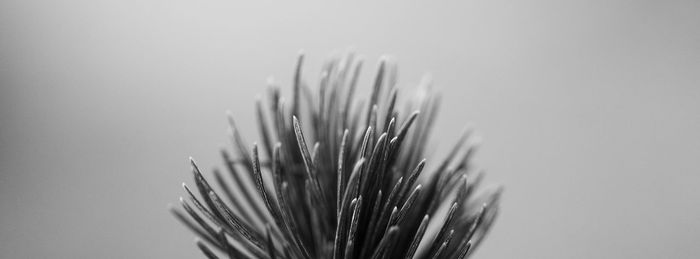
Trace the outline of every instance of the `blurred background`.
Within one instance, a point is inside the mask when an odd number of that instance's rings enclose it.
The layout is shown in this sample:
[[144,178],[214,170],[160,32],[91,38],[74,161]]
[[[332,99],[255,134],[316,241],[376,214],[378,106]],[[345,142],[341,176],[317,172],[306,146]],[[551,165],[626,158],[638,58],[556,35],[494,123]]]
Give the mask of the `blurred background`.
[[352,47],[367,58],[362,85],[367,90],[377,60],[383,53],[394,56],[400,67],[399,84],[407,97],[427,71],[432,73],[436,87],[444,94],[442,112],[434,133],[437,146],[444,149],[466,124],[474,125],[484,142],[475,162],[488,170],[487,182],[506,186],[500,219],[474,258],[697,258],[700,254],[700,134],[700,1],[634,1],[612,0],[578,1],[460,1],[456,3],[378,2],[353,4],[297,1],[252,1],[245,3],[233,0],[60,1],[0,0],[0,258],[202,258],[192,241],[194,236],[170,215],[166,206],[183,194],[180,184],[191,179],[187,157],[194,156],[205,169],[221,165],[217,148],[227,145],[225,111],[232,110],[248,142],[257,140],[253,106],[255,95],[266,92],[265,79],[270,76],[289,86],[296,54],[302,48],[307,54],[306,79],[315,83],[323,60],[334,52]]

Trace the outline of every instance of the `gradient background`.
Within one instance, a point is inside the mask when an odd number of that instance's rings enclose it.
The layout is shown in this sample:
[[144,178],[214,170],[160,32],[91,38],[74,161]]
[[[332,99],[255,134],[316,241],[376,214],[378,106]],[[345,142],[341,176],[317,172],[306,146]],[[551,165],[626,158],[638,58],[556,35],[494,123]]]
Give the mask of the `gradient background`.
[[[700,254],[700,48],[700,1],[493,1],[462,1],[458,4],[386,3],[379,1],[354,5],[291,1],[243,3],[234,0],[64,1],[0,0],[0,258],[201,258],[191,235],[165,209],[183,194],[179,183],[190,180],[187,156],[194,156],[206,168],[220,165],[217,148],[227,144],[224,110],[233,110],[248,142],[256,140],[253,112],[254,95],[265,92],[265,79],[272,74],[281,82],[290,83],[295,56],[302,47],[308,55],[305,77],[315,83],[321,61],[333,51],[352,46],[367,57],[367,68],[373,68],[380,54],[392,54],[400,64],[400,86],[411,91],[425,72],[431,72],[445,97],[434,139],[444,147],[468,123],[475,125],[485,142],[475,162],[488,169],[487,182],[506,185],[501,217],[475,258],[698,258]],[[363,81],[365,90],[373,71],[367,69]]]

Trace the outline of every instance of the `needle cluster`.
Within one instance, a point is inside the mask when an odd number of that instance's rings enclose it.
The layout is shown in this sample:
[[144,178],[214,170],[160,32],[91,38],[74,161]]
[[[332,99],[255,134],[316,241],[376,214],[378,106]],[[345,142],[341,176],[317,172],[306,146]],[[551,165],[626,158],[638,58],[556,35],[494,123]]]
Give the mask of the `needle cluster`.
[[200,167],[192,160],[195,190],[183,184],[187,198],[180,198],[181,208],[172,208],[173,214],[198,236],[197,245],[208,258],[280,258],[299,259],[322,258],[344,259],[357,258],[468,258],[484,238],[497,215],[501,188],[480,188],[483,173],[470,162],[476,147],[470,143],[471,130],[465,131],[443,159],[427,161],[430,132],[438,111],[440,97],[424,86],[416,97],[406,102],[402,110],[397,109],[396,66],[387,59],[380,60],[368,100],[356,100],[355,93],[363,61],[351,53],[330,60],[323,66],[318,91],[312,91],[302,78],[303,55],[299,55],[296,65],[291,103],[286,102],[275,83],[271,82],[268,105],[257,101],[258,128],[262,141],[250,149],[241,136],[231,115],[229,119],[234,152],[221,150],[225,171],[213,170],[213,179],[206,179]]

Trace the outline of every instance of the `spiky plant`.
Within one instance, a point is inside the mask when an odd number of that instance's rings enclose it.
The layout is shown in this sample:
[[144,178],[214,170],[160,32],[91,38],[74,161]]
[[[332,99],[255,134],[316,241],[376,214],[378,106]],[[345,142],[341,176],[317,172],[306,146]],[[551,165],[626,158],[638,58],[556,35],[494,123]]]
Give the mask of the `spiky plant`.
[[183,183],[188,199],[181,199],[182,210],[172,208],[174,215],[199,236],[197,245],[208,258],[217,258],[222,254],[232,258],[467,258],[483,239],[497,214],[500,188],[478,190],[483,174],[469,162],[475,147],[468,141],[470,131],[466,131],[442,160],[431,162],[425,159],[430,130],[434,124],[440,98],[426,87],[399,112],[397,108],[396,70],[394,63],[384,59],[380,61],[369,100],[356,102],[354,95],[363,61],[351,53],[327,61],[323,67],[317,96],[309,89],[302,78],[303,55],[299,55],[294,78],[292,103],[286,103],[275,84],[271,84],[268,107],[257,101],[258,124],[262,145],[253,144],[251,152],[241,137],[230,115],[229,120],[235,155],[225,150],[221,151],[229,181],[218,169],[213,171],[214,179],[220,190],[215,190],[195,162],[191,161],[198,195]]

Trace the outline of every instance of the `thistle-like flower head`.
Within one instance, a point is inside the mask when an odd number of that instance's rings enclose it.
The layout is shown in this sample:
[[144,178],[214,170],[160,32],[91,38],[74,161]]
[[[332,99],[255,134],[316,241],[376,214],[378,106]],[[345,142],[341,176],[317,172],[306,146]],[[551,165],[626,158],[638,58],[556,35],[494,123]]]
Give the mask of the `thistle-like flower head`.
[[192,161],[196,191],[183,184],[188,198],[181,198],[182,209],[172,209],[174,215],[199,236],[197,244],[207,257],[252,258],[467,258],[483,239],[497,215],[500,189],[479,189],[483,173],[469,161],[476,148],[470,144],[470,130],[465,132],[442,160],[425,160],[430,133],[438,110],[439,98],[426,86],[401,109],[398,109],[395,65],[387,59],[380,60],[369,99],[356,101],[355,91],[363,61],[352,54],[347,54],[330,60],[323,66],[318,91],[311,90],[302,78],[303,55],[299,55],[296,66],[291,102],[286,102],[276,85],[271,84],[268,106],[258,100],[257,113],[261,144],[253,144],[252,148],[242,139],[233,119],[229,117],[234,154],[221,150],[226,172],[213,170],[213,181]]

